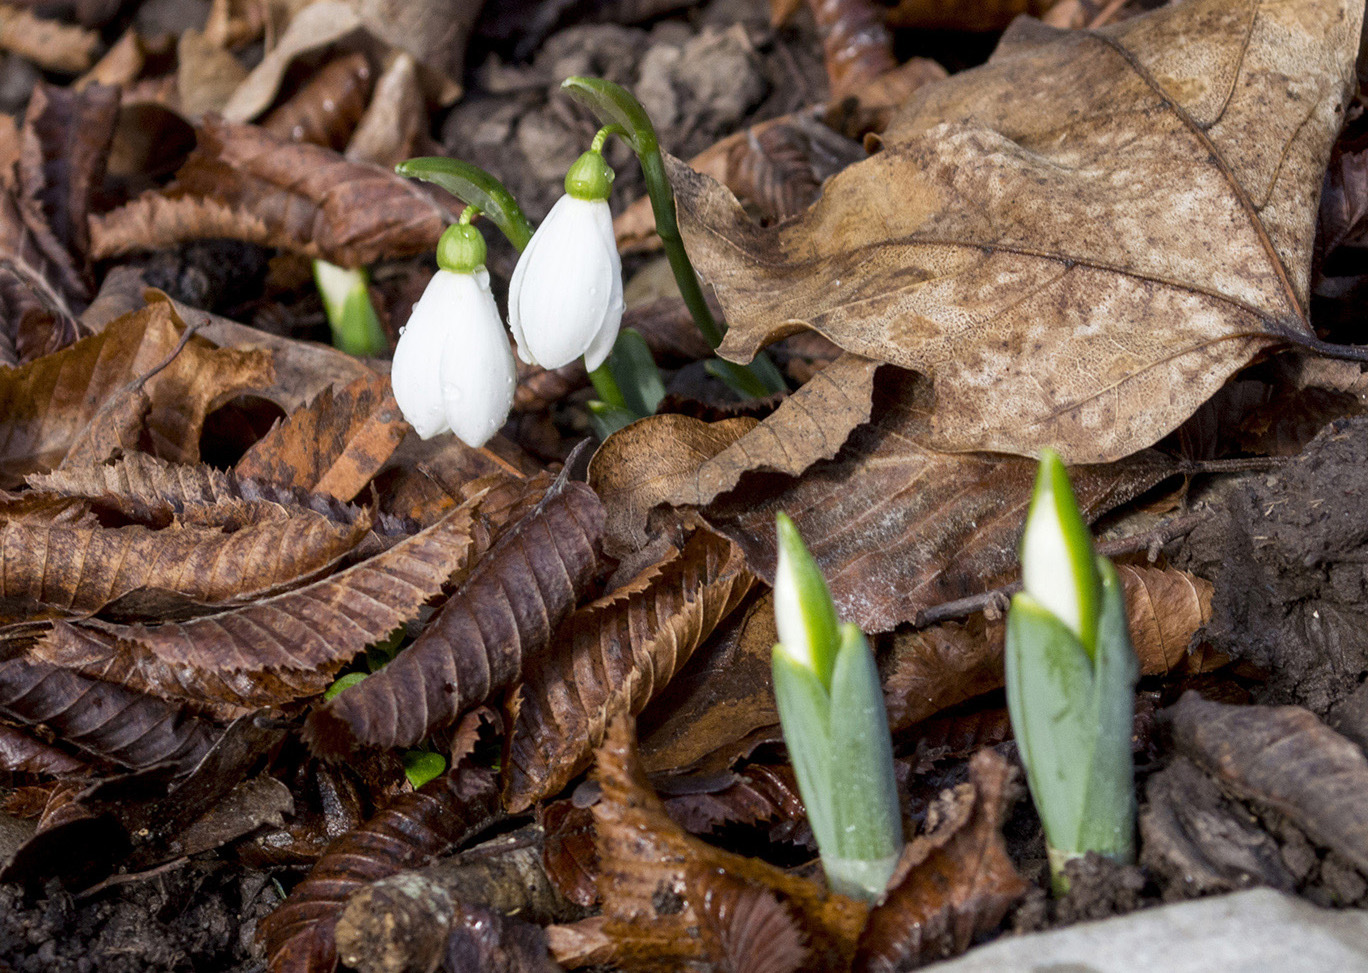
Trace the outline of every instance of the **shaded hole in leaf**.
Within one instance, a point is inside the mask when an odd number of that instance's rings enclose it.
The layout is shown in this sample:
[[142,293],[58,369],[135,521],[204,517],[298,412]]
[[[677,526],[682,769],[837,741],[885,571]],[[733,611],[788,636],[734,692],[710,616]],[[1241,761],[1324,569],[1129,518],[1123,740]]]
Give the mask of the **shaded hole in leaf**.
[[259,396],[247,394],[235,397],[207,415],[200,438],[200,452],[202,461],[212,466],[225,469],[234,466],[246,451],[266,434],[275,423],[285,417],[285,412],[279,405]]

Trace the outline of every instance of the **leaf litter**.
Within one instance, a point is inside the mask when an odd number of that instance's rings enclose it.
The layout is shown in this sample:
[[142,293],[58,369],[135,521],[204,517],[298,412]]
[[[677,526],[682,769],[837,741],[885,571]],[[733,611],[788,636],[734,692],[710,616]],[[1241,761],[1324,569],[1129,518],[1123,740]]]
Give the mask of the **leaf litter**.
[[[152,3],[0,8],[1,132],[0,293],[0,751],[14,841],[2,878],[37,889],[59,878],[77,898],[6,911],[0,958],[16,969],[139,968],[329,970],[344,962],[531,971],[601,962],[627,969],[906,969],[1000,932],[1264,882],[1324,902],[1368,902],[1356,796],[1368,734],[1360,647],[1363,534],[1355,525],[1363,447],[1361,368],[1317,355],[1360,356],[1365,120],[1353,79],[1361,10],[1337,0],[1186,0],[1143,13],[1137,4],[876,5],[863,1],[698,6],[692,20],[616,4],[608,24],[555,4],[534,24],[463,1],[270,5],[215,2],[202,22],[177,21]],[[684,306],[648,267],[627,289],[636,325],[669,383],[661,412],[613,434],[584,462],[584,369],[520,369],[515,420],[482,449],[416,438],[398,415],[383,365],[327,349],[309,260],[368,267],[375,310],[391,341],[432,271],[428,254],[460,209],[449,197],[389,172],[405,156],[444,152],[489,165],[540,215],[593,128],[547,93],[587,65],[636,89],[656,119],[670,162],[687,241],[731,325],[722,353],[741,360],[765,345],[796,388],[766,402],[735,403],[709,384]],[[1064,451],[1087,518],[1133,554],[1118,565],[1145,677],[1137,707],[1143,871],[1084,867],[1069,898],[1049,905],[1038,892],[1038,824],[1022,802],[1001,697],[1001,622],[992,592],[1009,583],[1038,448]],[[848,618],[869,631],[880,658],[910,839],[888,895],[872,908],[827,892],[778,728],[770,682],[774,515],[798,522]],[[634,170],[617,157],[617,238],[628,252],[650,249],[653,225]],[[914,24],[950,31],[938,59],[899,59]],[[1196,508],[1186,540],[1154,526],[1177,502]],[[462,867],[485,876],[442,899],[432,881]],[[448,768],[416,791],[403,770],[417,756]],[[988,64],[963,31],[1006,30]],[[512,256],[491,239],[490,272],[506,280]],[[1190,829],[1216,821],[1224,838],[1194,844]]]

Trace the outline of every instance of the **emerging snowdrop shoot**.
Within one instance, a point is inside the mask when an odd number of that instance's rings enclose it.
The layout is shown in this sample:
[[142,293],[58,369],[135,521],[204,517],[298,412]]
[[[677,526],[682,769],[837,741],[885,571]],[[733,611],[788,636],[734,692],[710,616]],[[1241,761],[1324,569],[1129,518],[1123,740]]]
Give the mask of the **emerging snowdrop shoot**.
[[1120,580],[1110,562],[1095,555],[1089,532],[1078,509],[1061,459],[1051,450],[1043,453],[1021,547],[1024,590],[1014,597],[1007,621],[1005,660],[1007,700],[1014,733],[1027,773],[1030,790],[1046,835],[1053,886],[1058,893],[1068,888],[1063,871],[1068,861],[1092,851],[1126,863],[1134,858],[1135,807],[1131,745],[1134,687],[1139,669],[1130,640]]
[[869,643],[856,625],[838,622],[835,607],[821,573],[791,520],[781,512],[777,519],[779,555],[774,588],[775,618],[780,639],[772,654],[774,689],[783,732],[829,884],[835,891],[872,901],[883,894],[903,849],[903,835],[882,686]]
[[447,228],[437,246],[438,270],[416,305],[396,347],[391,373],[395,399],[407,420],[424,440],[445,432],[453,432],[470,447],[482,446],[503,425],[511,408],[516,381],[515,365],[484,265],[486,248],[482,235],[470,222],[477,211],[468,206],[458,223]]

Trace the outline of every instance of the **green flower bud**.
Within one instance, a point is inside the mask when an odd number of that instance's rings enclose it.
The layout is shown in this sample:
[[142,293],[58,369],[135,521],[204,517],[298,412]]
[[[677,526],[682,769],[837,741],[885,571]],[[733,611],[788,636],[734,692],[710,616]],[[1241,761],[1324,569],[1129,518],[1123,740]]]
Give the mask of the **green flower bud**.
[[566,175],[564,184],[566,193],[575,198],[588,201],[608,200],[615,174],[599,152],[591,150],[582,154],[570,168]]
[[439,240],[436,253],[438,265],[441,269],[457,273],[470,274],[486,263],[487,249],[482,233],[476,228],[468,223],[456,223],[446,228]]

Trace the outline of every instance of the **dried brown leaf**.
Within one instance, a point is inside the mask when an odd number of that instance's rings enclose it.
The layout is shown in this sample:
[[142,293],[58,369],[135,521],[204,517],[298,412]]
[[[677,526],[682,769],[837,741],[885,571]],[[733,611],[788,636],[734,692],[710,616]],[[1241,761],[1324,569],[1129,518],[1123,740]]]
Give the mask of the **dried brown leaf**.
[[680,550],[645,571],[647,584],[613,593],[571,615],[555,632],[555,651],[528,673],[520,690],[520,704],[508,746],[504,800],[515,812],[559,791],[589,764],[593,749],[602,742],[609,714],[623,709],[635,716],[669,682],[712,631],[743,599],[755,581],[734,544],[701,530]]
[[727,157],[725,184],[743,201],[754,205],[762,217],[771,222],[795,216],[807,208],[819,193],[823,180],[835,171],[864,157],[865,153],[856,142],[846,139],[801,113],[790,120],[754,126],[745,133],[745,138],[732,144]]
[[906,847],[884,901],[871,912],[853,969],[866,973],[893,973],[966,951],[973,938],[996,928],[1009,907],[1031,887],[1015,870],[1001,832],[1001,825],[1015,798],[1011,765],[993,750],[982,750],[970,761],[970,782],[944,793],[928,815],[928,828]]
[[447,601],[416,641],[384,668],[310,713],[303,736],[317,754],[337,760],[363,745],[386,747],[415,745],[437,728],[449,724],[464,711],[515,685],[528,662],[545,652],[556,626],[572,609],[597,570],[597,551],[603,530],[603,506],[588,485],[560,479],[537,507],[497,542],[458,591]]
[[103,259],[142,249],[156,249],[195,239],[227,237],[290,250],[350,267],[382,259],[429,252],[453,214],[418,184],[375,166],[349,162],[327,148],[280,139],[255,126],[233,124],[208,115],[198,131],[199,143],[168,189],[142,195],[125,206],[91,219],[92,254]]
[[808,0],[822,44],[832,99],[840,99],[853,89],[885,73],[897,65],[893,50],[893,37],[884,24],[885,12],[883,8],[872,0]]
[[73,74],[81,72],[90,67],[100,43],[99,34],[81,27],[39,17],[22,6],[0,3],[0,49],[9,50],[48,70]]
[[417,153],[416,149],[428,123],[426,104],[418,79],[416,64],[408,53],[399,53],[377,80],[374,93],[346,147],[345,156],[349,161],[367,162],[389,169]]
[[201,30],[191,28],[181,33],[177,43],[176,99],[177,107],[190,120],[195,120],[207,113],[221,111],[248,73],[248,69],[235,55],[216,39]]
[[[38,776],[53,776],[62,777],[84,775],[90,773],[90,767],[86,762],[50,744],[45,743],[19,728],[0,723],[0,768],[8,772],[28,774]],[[7,807],[5,813],[16,813]]]
[[1361,870],[1368,871],[1368,759],[1357,745],[1329,728],[1302,707],[1236,706],[1207,701],[1190,691],[1169,712],[1176,748],[1240,797],[1272,809],[1285,816],[1319,844],[1331,848]]
[[807,215],[776,228],[756,228],[722,189],[675,162],[671,168],[685,241],[701,274],[716,286],[731,327],[720,353],[739,361],[800,326],[817,329],[849,351],[927,373],[936,388],[930,446],[948,450],[996,450],[1032,455],[1048,444],[1074,462],[1101,462],[1132,454],[1170,432],[1254,355],[1291,344],[1323,349],[1306,318],[1316,195],[1352,87],[1363,9],[1354,0],[1301,0],[1282,6],[1251,0],[1193,0],[1098,30],[1045,35],[1039,26],[1012,29],[989,64],[920,89],[884,135],[884,150],[835,176]]
[[[262,128],[282,141],[311,143],[340,151],[348,144],[366,108],[371,89],[372,72],[365,54],[354,53],[334,58],[321,68],[287,101],[271,111],[260,123]],[[376,161],[369,159],[356,159],[365,162]]]
[[1320,199],[1319,226],[1321,253],[1327,254],[1344,244],[1361,243],[1368,228],[1368,148],[1357,151],[1341,151],[1337,149],[1328,168],[1324,189]]
[[889,26],[933,30],[995,31],[1005,29],[1016,17],[1024,14],[1034,17],[1042,17],[1057,0],[900,0],[886,12]]
[[[0,372],[0,480],[13,485],[29,474],[56,467],[107,402],[166,359],[180,339],[183,326],[168,304],[155,304],[119,319],[100,333],[23,366]],[[145,383],[145,390],[152,403],[146,429],[156,454],[171,460],[192,462],[198,458],[198,439],[205,416],[213,405],[237,392],[269,382],[271,371],[269,358],[261,353],[214,348],[210,343],[194,336],[169,366]]]
[[[0,365],[13,367],[54,352],[74,342],[83,331],[75,317],[76,310],[87,295],[66,251],[41,221],[32,204],[21,205],[8,188],[0,186],[0,322]],[[37,232],[31,225],[39,223]]]
[[304,409],[295,412],[250,448],[235,467],[237,474],[331,496],[350,502],[387,462],[408,431],[386,379],[375,376],[362,378],[340,390],[327,389]]
[[592,907],[597,902],[596,879],[598,867],[592,811],[567,798],[544,805],[538,811],[538,819],[544,831],[541,861],[548,879],[567,900],[585,908]]

